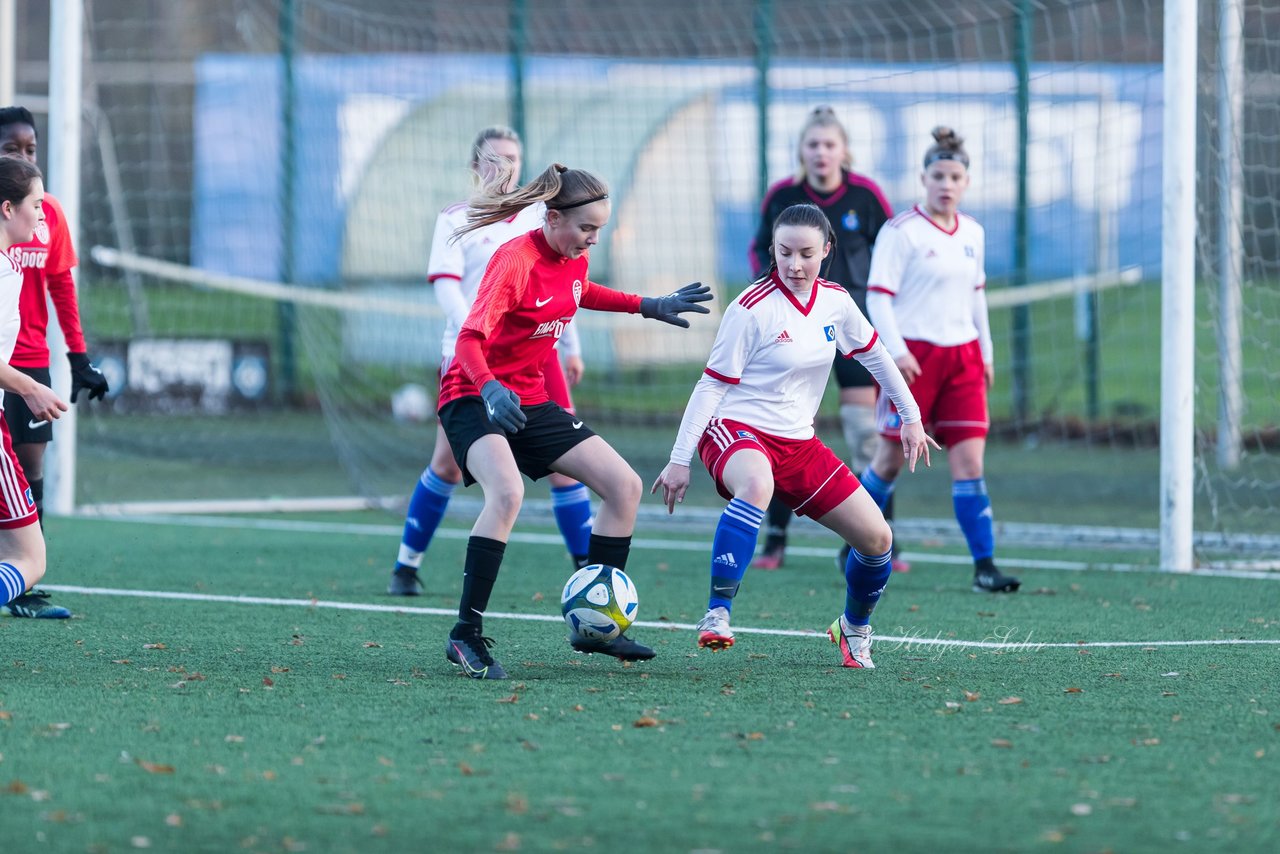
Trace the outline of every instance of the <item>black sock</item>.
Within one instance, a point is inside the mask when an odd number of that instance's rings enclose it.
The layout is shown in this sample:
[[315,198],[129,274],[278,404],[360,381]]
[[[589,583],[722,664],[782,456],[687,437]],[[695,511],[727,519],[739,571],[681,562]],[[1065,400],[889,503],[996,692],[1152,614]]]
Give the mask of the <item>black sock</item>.
[[605,536],[592,533],[589,542],[588,559],[590,564],[602,564],[624,570],[628,559],[632,536],[618,537]]
[[793,511],[779,498],[775,496],[771,501],[768,508],[768,523],[764,551],[769,552],[786,547],[787,531]]
[[459,606],[459,620],[480,627],[505,552],[506,543],[485,537],[473,536],[469,538],[465,562],[463,588]]
[[35,505],[39,521],[42,527],[43,517],[43,478],[32,479],[28,481],[33,501]]
[[987,557],[975,561],[975,574],[986,574],[995,572],[996,568],[993,557]]

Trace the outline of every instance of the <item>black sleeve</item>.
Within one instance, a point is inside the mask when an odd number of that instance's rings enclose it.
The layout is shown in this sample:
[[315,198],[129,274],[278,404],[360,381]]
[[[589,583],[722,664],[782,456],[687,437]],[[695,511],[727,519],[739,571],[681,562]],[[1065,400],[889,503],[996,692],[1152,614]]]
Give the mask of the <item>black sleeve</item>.
[[749,248],[749,255],[753,276],[760,277],[769,266],[770,261],[769,248],[771,244],[773,223],[777,216],[778,212],[775,208],[776,193],[771,191],[763,203],[760,223],[755,236]]
[[870,202],[866,226],[866,235],[869,243],[874,244],[882,227],[891,218],[888,212],[881,203],[878,196],[872,193]]

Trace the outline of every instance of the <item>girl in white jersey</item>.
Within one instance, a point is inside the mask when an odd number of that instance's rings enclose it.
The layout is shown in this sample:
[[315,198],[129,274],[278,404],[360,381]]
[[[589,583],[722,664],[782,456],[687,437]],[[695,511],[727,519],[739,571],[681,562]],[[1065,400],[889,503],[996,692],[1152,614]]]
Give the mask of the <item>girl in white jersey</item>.
[[889,578],[892,532],[879,509],[844,463],[815,436],[813,424],[836,352],[859,359],[904,414],[900,451],[912,471],[921,456],[929,464],[929,439],[904,378],[846,289],[817,276],[832,246],[832,226],[815,204],[797,204],[783,210],[773,224],[770,269],[726,310],[705,370],[688,403],[669,462],[650,490],[661,487],[670,512],[682,500],[690,482],[690,461],[696,449],[728,503],[713,538],[709,610],[698,626],[698,646],[717,651],[734,645],[729,620],[733,599],[755,550],[759,529],[772,496],[780,497],[795,513],[809,516],[840,535],[852,547],[845,566],[847,593],[844,612],[831,624],[827,634],[841,649],[843,667],[872,668],[869,618]]
[[[447,319],[443,336],[441,376],[452,361],[458,333],[471,307],[490,258],[501,245],[540,226],[545,215],[545,205],[530,205],[505,220],[455,238],[454,233],[467,224],[468,206],[465,202],[448,207],[437,217],[427,275]],[[431,460],[420,476],[410,500],[402,540],[387,591],[392,595],[418,596],[422,586],[417,570],[462,476],[443,428],[439,427]],[[554,515],[575,566],[585,566],[592,514],[587,487],[564,475],[553,474],[549,476]],[[514,190],[522,160],[522,144],[516,131],[504,126],[491,126],[480,131],[472,145],[470,165],[475,176],[482,182],[493,174],[499,159],[510,161],[512,180],[506,191]],[[575,323],[566,325],[557,350],[552,352],[543,368],[549,393],[566,410],[573,411],[569,388],[580,380],[584,369]]]
[[[57,419],[68,407],[51,389],[7,364],[15,346],[20,325],[18,303],[23,281],[23,275],[6,254],[10,246],[32,240],[36,227],[44,220],[42,204],[44,194],[41,173],[35,165],[17,157],[0,157],[0,407],[3,403],[3,392],[20,395],[36,418]],[[7,423],[0,417],[0,607],[4,606],[33,586],[44,576],[46,562],[45,546],[31,492],[12,448]]]
[[[985,294],[985,230],[957,208],[969,183],[969,159],[960,137],[947,127],[933,130],[934,144],[925,152],[922,180],[927,200],[891,220],[880,233],[871,267],[867,301],[869,316],[910,387],[926,424],[947,448],[953,483],[953,507],[975,563],[973,590],[981,592],[1015,592],[1021,582],[999,572],[994,563],[993,519],[985,482],[983,462],[988,425],[987,392],[994,379],[993,353]],[[891,402],[882,396],[877,405],[882,444],[860,479],[881,507],[891,494],[902,463],[894,450],[902,419]]]

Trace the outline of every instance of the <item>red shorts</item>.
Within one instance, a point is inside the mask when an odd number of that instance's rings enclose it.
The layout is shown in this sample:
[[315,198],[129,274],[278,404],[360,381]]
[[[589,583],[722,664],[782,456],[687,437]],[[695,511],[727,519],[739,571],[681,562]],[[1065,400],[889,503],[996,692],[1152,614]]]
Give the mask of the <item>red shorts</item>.
[[[953,446],[962,440],[987,436],[989,428],[985,371],[979,343],[975,341],[956,346],[943,347],[916,340],[908,340],[906,345],[921,367],[921,373],[911,385],[910,390],[921,412],[924,428],[943,446]],[[899,440],[901,422],[896,409],[887,395],[880,393],[877,398],[877,425],[882,436],[892,440]]]
[[5,419],[0,416],[0,436],[2,436],[2,448],[0,448],[0,529],[15,529],[38,523],[38,515],[28,482],[12,448],[9,430]]
[[[573,413],[574,409],[567,379],[564,373],[558,350],[552,348],[543,364],[544,384],[550,399],[568,412]],[[439,381],[449,369],[453,361],[453,357],[443,357],[437,379],[439,386]]]
[[701,459],[714,480],[719,494],[730,501],[734,496],[723,483],[722,476],[725,465],[736,452],[747,449],[763,452],[771,462],[774,479],[774,495],[798,514],[817,519],[829,513],[857,490],[861,485],[848,467],[815,436],[805,440],[787,439],[760,432],[741,422],[718,419],[711,420],[699,443],[698,450]]

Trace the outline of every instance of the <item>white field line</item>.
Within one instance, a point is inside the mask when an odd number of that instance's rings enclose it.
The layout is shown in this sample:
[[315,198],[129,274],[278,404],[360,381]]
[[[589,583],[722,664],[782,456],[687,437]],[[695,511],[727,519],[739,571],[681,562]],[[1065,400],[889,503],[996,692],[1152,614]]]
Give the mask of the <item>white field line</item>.
[[[144,514],[131,516],[82,517],[90,521],[175,526],[399,538],[402,533],[402,526],[356,523],[192,515]],[[1134,564],[1049,560],[1010,556],[1001,556],[1001,567],[1035,570],[1138,572],[1161,573],[1156,567]],[[707,553],[710,548],[710,537],[695,540],[639,538],[632,540],[632,548]],[[1280,573],[1264,570],[1241,570],[1216,567],[1197,568],[1193,575],[1280,581]],[[970,557],[929,552],[902,552],[901,557],[912,562],[968,566],[973,563]],[[516,531],[511,534],[509,542],[536,545],[563,546],[563,539],[557,534],[528,533]],[[788,546],[788,554],[800,557],[835,559],[835,548]],[[443,539],[466,540],[471,535],[468,529],[440,527],[434,535]]]
[[[431,616],[456,617],[456,609],[328,601],[323,600],[221,595],[180,592],[40,584],[41,589],[62,593],[246,605],[259,605]],[[1065,649],[1121,647],[1153,647],[1280,645],[1280,639],[1237,639],[1065,642],[1044,643],[1028,640],[993,640],[973,641],[915,636],[875,635],[878,643],[900,643],[903,647],[920,646],[1036,651],[1042,649]],[[826,638],[824,633],[808,630],[767,629],[734,626],[734,633],[793,637]],[[553,615],[486,612],[486,618],[559,623],[561,618]],[[638,621],[634,625],[644,628],[687,631],[695,631],[696,625],[666,622]]]

